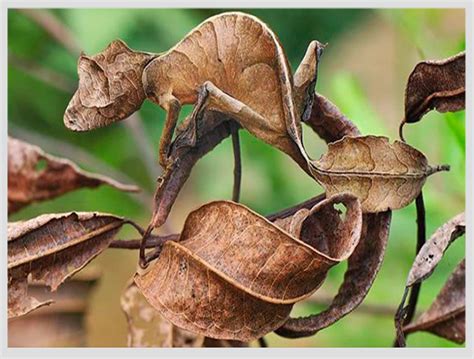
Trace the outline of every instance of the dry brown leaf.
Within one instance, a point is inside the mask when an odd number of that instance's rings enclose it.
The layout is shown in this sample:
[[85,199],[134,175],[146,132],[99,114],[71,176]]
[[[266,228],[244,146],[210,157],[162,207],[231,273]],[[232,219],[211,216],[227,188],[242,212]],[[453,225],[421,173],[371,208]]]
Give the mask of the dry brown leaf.
[[[355,309],[364,299],[373,283],[382,263],[388,239],[391,216],[391,211],[382,213],[368,214],[363,216],[363,233],[358,246],[348,260],[348,269],[345,275],[344,280],[339,289],[338,294],[326,310],[309,318],[290,319],[283,327],[276,331],[280,335],[294,338],[312,335],[337,321]],[[306,123],[324,140],[328,143],[339,140],[345,136],[358,136],[359,132],[356,126],[340,112],[338,108],[316,93],[311,115]],[[280,218],[292,214],[291,212],[283,211],[276,216]]]
[[[135,276],[135,281],[148,301],[166,318],[179,327],[214,338],[247,341],[254,340],[279,327],[285,322],[294,303],[312,294],[322,283],[329,268],[350,256],[360,237],[362,218],[359,202],[352,196],[342,194],[319,203],[308,212],[306,217],[297,215],[302,224],[294,226],[294,236],[279,228],[264,218],[240,204],[225,201],[213,202],[203,206],[188,216],[179,242],[166,242],[159,258],[145,274]],[[341,219],[337,210],[332,207],[337,203],[343,203],[347,209],[345,220]],[[325,218],[331,212],[332,223],[326,223]]]
[[109,185],[124,191],[139,191],[138,187],[130,185],[126,185],[104,176],[87,172],[82,170],[72,162],[68,160],[52,156],[46,153],[38,147],[10,137],[8,139],[8,210],[9,214],[14,212],[31,203],[37,201],[47,200],[77,189],[87,187],[96,187],[103,184]]
[[339,289],[338,293],[328,308],[317,314],[308,317],[300,318],[291,318],[275,332],[282,336],[292,338],[310,336],[327,327],[334,323],[355,309],[364,299],[373,283],[382,263],[386,247],[388,241],[391,212],[385,212],[381,213],[364,215],[363,226],[363,232],[358,245],[348,260],[348,268],[345,274],[344,280]]
[[79,87],[70,102],[64,114],[64,123],[69,129],[77,131],[87,131],[95,128],[102,127],[126,118],[139,109],[145,99],[145,95],[142,84],[142,74],[146,64],[154,58],[156,54],[132,51],[122,40],[115,40],[103,52],[91,57],[82,54],[78,61]]
[[461,344],[465,342],[465,260],[463,259],[453,272],[429,309],[420,316],[415,322],[410,324],[403,329],[406,334],[418,331],[427,331],[457,343]]
[[412,202],[420,192],[427,176],[439,171],[449,169],[445,166],[430,167],[426,158],[421,152],[402,142],[396,141],[391,145],[386,137],[374,136],[347,137],[329,144],[327,153],[322,156],[318,161],[313,161],[311,168],[313,175],[324,187],[328,196],[344,192],[353,194],[360,200],[364,213],[373,213],[402,208]]
[[314,130],[327,144],[338,140],[346,136],[359,136],[360,132],[357,128],[347,117],[342,114],[338,108],[322,95],[315,92],[310,115],[304,122]]
[[435,108],[439,112],[452,112],[461,110],[465,108],[465,51],[458,54],[443,60],[427,61],[423,61],[417,64],[409,77],[406,88],[405,99],[405,122],[411,123],[419,121],[425,113]]
[[28,285],[27,280],[30,275],[34,281],[42,281],[54,291],[66,279],[81,269],[108,246],[117,232],[126,221],[122,218],[106,214],[90,212],[73,212],[61,214],[47,214],[25,221],[8,223],[8,314],[9,318],[26,314],[32,310],[50,302],[40,302],[28,295]]
[[408,276],[406,286],[408,287],[424,280],[431,275],[449,246],[454,240],[465,233],[465,214],[461,213],[456,216],[437,229],[430,239],[423,246],[416,257]]
[[121,306],[127,318],[128,326],[128,347],[199,347],[203,346],[204,340],[204,336],[192,333],[183,329],[177,327],[167,320],[152,306],[147,301],[134,282],[132,281],[126,288],[121,297]]

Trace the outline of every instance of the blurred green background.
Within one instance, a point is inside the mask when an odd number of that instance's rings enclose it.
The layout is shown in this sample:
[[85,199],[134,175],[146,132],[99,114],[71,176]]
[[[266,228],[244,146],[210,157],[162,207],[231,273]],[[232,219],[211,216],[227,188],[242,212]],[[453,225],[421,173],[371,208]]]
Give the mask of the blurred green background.
[[[90,55],[102,51],[111,40],[122,38],[132,49],[154,52],[166,51],[203,20],[223,10],[149,9],[94,9],[62,10],[36,12],[10,10],[8,17],[9,60],[8,77],[8,134],[38,145],[50,153],[70,158],[86,169],[110,175],[118,179],[138,184],[144,189],[141,195],[129,195],[104,187],[94,190],[81,190],[51,201],[31,206],[12,216],[10,220],[29,218],[42,213],[87,210],[110,212],[132,218],[145,226],[150,218],[152,196],[155,180],[160,171],[156,161],[158,144],[164,121],[164,111],[148,102],[144,103],[136,118],[87,133],[74,133],[65,128],[62,120],[64,111],[77,85],[76,63],[79,49]],[[246,11],[263,19],[280,38],[293,69],[298,65],[310,41],[315,39],[328,44],[321,61],[317,90],[337,105],[366,134],[376,134],[398,139],[398,125],[403,116],[404,89],[408,75],[416,63],[422,60],[449,57],[465,48],[464,11],[447,9],[373,10],[311,9],[289,10],[251,9]],[[413,260],[416,236],[415,209],[413,204],[393,214],[389,245],[381,271],[363,305],[356,311],[314,337],[295,340],[284,339],[272,334],[267,336],[270,346],[360,347],[391,347],[394,336],[393,312],[401,297],[407,274]],[[465,112],[441,115],[432,111],[420,123],[406,126],[405,135],[408,142],[425,153],[432,164],[449,163],[452,171],[430,176],[424,189],[427,217],[428,236],[445,221],[465,209]],[[243,174],[241,201],[263,215],[302,201],[322,192],[321,188],[283,154],[241,131]],[[89,330],[88,341],[89,346],[126,346],[126,321],[120,309],[119,296],[127,281],[134,273],[138,252],[110,249],[93,262],[102,269],[102,278],[93,296],[87,321]],[[233,164],[231,142],[228,138],[198,163],[175,205],[163,233],[179,231],[187,214],[194,208],[213,199],[227,199],[231,197]],[[424,283],[421,291],[418,314],[429,306],[450,273],[464,255],[464,238],[452,246],[431,278]],[[320,311],[337,290],[345,269],[344,263],[331,271],[326,282],[316,295],[315,303],[295,305],[294,316]],[[408,346],[456,346],[450,342],[427,333],[418,333],[408,336]],[[304,132],[305,146],[312,157],[317,158],[325,152],[327,146],[306,126]],[[122,230],[120,238],[132,238],[132,231]],[[53,25],[51,34],[39,23]]]

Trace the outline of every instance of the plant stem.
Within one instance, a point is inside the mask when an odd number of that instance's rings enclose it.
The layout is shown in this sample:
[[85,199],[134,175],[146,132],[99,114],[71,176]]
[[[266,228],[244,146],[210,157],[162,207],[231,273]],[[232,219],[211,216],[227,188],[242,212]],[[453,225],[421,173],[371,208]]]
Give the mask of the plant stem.
[[[133,239],[131,240],[115,240],[111,242],[109,248],[130,249],[140,249],[141,239]],[[146,248],[154,248],[163,244],[169,240],[177,240],[180,236],[176,234],[169,234],[171,235],[159,236],[154,236],[148,239],[146,244]]]
[[237,202],[240,200],[241,182],[242,173],[241,156],[240,143],[238,129],[232,130],[232,140],[234,159],[234,181],[233,186],[232,201]]
[[[396,337],[393,347],[406,347],[406,342],[403,327],[410,323],[414,317],[422,282],[414,284],[411,288],[406,288],[403,295],[402,300],[395,316]],[[426,241],[426,216],[423,195],[421,191],[416,199],[417,225],[417,241],[415,258],[425,243]],[[407,306],[404,306],[409,291],[410,293]]]
[[305,208],[309,209],[326,198],[326,197],[325,193],[323,193],[310,199],[300,203],[294,206],[284,209],[273,214],[267,215],[266,218],[271,221],[273,221],[279,218],[285,218],[294,214],[299,210],[303,208]]
[[[417,239],[416,252],[415,256],[417,255],[425,243],[426,241],[426,216],[423,195],[421,191],[416,200],[417,224]],[[403,324],[406,325],[411,322],[414,316],[421,287],[421,282],[419,282],[412,286],[412,287],[408,301],[408,306],[405,318]]]
[[409,287],[406,287],[403,294],[402,299],[395,315],[395,320],[396,338],[394,342],[393,347],[405,347],[406,345],[405,336],[403,330],[403,323],[407,308],[405,306],[406,299],[409,291]]
[[265,348],[269,346],[268,345],[264,337],[262,337],[258,339],[258,344],[259,342],[260,347],[264,348],[265,346]]

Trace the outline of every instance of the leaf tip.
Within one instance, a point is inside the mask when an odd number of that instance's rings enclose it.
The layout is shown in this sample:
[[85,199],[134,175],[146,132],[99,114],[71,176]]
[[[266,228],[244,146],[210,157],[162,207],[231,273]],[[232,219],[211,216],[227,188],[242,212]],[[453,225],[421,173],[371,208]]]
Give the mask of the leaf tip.
[[427,175],[429,176],[435,173],[445,171],[450,171],[450,165],[446,164],[444,164],[435,166],[429,168]]

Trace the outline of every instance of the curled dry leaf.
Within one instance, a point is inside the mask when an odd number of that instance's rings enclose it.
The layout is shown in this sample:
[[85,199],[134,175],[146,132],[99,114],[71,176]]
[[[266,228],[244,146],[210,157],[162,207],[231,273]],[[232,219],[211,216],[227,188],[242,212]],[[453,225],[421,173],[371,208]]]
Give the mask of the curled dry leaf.
[[126,118],[139,109],[145,99],[145,95],[142,84],[142,73],[147,63],[153,59],[156,55],[148,53],[132,51],[122,40],[115,40],[103,52],[91,57],[82,54],[78,61],[79,87],[70,102],[64,114],[64,123],[69,129],[77,131],[85,131],[104,126]]
[[104,176],[91,173],[82,170],[71,161],[46,154],[41,148],[10,137],[8,139],[8,210],[9,214],[14,212],[31,203],[37,201],[47,200],[77,189],[87,187],[96,187],[103,184],[109,185],[124,191],[139,191],[138,187],[130,185],[126,185]]
[[327,144],[338,140],[346,136],[360,136],[360,132],[357,128],[347,117],[342,114],[338,108],[322,95],[315,92],[310,115],[304,122],[314,130]]
[[463,259],[453,272],[429,309],[425,312],[414,322],[404,327],[404,332],[407,334],[418,331],[427,331],[457,343],[461,344],[465,342],[465,260]]
[[132,281],[126,288],[121,297],[121,306],[127,318],[128,326],[128,347],[201,347],[204,342],[204,335],[195,334],[175,326],[167,320],[152,306],[147,301],[134,282]]
[[[363,300],[366,296],[373,283],[382,263],[388,239],[391,216],[391,211],[382,213],[368,214],[363,215],[363,231],[360,242],[354,252],[348,260],[348,267],[343,282],[339,288],[338,293],[327,309],[320,313],[307,318],[290,319],[276,332],[280,335],[294,338],[312,335],[334,323],[355,309]],[[334,106],[327,101],[322,100],[321,107],[313,106],[311,115],[307,123],[318,135],[328,143],[334,140],[338,140],[346,136],[354,136],[359,135],[358,128]],[[316,104],[323,98],[313,100]],[[285,217],[284,210],[279,217]],[[328,109],[319,112],[319,108]]]
[[391,212],[383,212],[381,213],[364,215],[362,235],[358,245],[348,260],[348,268],[345,274],[343,282],[339,289],[338,293],[328,308],[318,314],[302,318],[291,318],[275,332],[282,336],[292,338],[310,336],[327,327],[334,323],[355,309],[364,299],[373,283],[382,263],[389,235],[389,229],[391,217]]
[[40,302],[28,295],[28,286],[27,279],[31,275],[33,281],[41,281],[54,291],[66,279],[81,269],[108,246],[117,232],[126,221],[122,218],[111,215],[92,212],[74,212],[61,214],[47,214],[25,221],[8,223],[8,318],[23,315],[42,305],[48,304],[51,302]]
[[[315,206],[304,215],[296,214],[297,219],[292,227],[293,233],[288,233],[254,212],[239,204],[225,201],[213,202],[203,206],[189,215],[185,223],[179,242],[166,242],[159,258],[145,274],[135,276],[135,281],[148,301],[167,319],[182,328],[214,338],[247,341],[254,340],[279,327],[285,322],[294,303],[308,297],[321,285],[329,268],[350,256],[358,242],[361,230],[362,214],[359,202],[351,195],[343,194],[323,201]],[[337,210],[332,206],[341,202],[347,209],[345,219],[341,219]],[[330,214],[331,224],[325,221]]]
[[328,196],[347,191],[360,199],[364,213],[373,213],[402,208],[412,202],[420,192],[427,176],[439,171],[449,169],[445,166],[430,167],[426,158],[421,152],[402,142],[396,141],[391,145],[386,137],[372,136],[361,136],[357,137],[346,137],[328,145],[328,152],[317,161],[313,161],[311,168],[313,175],[324,187]]
[[419,121],[425,113],[435,108],[439,112],[452,112],[461,110],[465,108],[465,51],[447,59],[434,61],[423,61],[417,64],[409,77],[406,88],[405,99],[405,117],[404,122],[410,123]]
[[406,286],[409,287],[424,280],[432,274],[448,247],[454,240],[465,233],[465,214],[461,213],[456,216],[437,229],[428,242],[425,243],[416,257],[408,276]]

